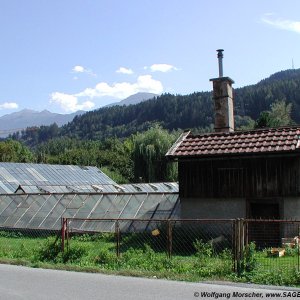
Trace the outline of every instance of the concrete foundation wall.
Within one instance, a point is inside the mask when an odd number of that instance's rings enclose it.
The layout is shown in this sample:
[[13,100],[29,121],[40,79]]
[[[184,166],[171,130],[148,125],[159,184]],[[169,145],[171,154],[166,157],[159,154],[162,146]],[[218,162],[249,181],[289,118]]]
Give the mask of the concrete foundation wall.
[[222,198],[214,199],[210,199],[188,198],[182,198],[181,201],[181,218],[194,218],[198,219],[203,218],[208,219],[212,218],[222,219],[246,218],[246,200],[242,198],[226,199],[220,199]]
[[[188,219],[192,218],[199,219],[226,219],[247,218],[247,201],[245,198],[221,199],[214,198],[210,199],[198,198],[181,198],[181,218]],[[251,226],[252,230],[254,230],[251,235],[258,245],[261,243],[279,241],[277,246],[281,246],[282,238],[293,238],[300,235],[300,223],[284,222],[277,223],[272,221],[265,223],[256,223],[258,224],[249,223],[249,231]],[[295,220],[300,221],[300,197],[288,197],[284,198],[274,198],[273,200],[269,198],[254,199],[251,201],[256,201],[264,203],[274,202],[279,203],[280,211],[280,219],[287,220]],[[229,224],[220,225],[217,221],[214,228],[213,224],[203,225],[202,232],[214,237],[222,235],[228,238],[231,232],[229,227],[225,229],[222,227]]]
[[283,219],[287,219],[300,220],[300,198],[298,197],[288,197],[283,200]]

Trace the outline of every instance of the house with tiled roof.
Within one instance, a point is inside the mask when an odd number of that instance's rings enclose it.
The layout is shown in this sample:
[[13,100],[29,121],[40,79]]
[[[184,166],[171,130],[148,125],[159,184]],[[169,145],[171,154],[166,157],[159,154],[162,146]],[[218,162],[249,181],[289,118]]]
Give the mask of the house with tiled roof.
[[222,51],[218,50],[219,62],[219,77],[212,79],[213,85],[213,98],[215,110],[215,132],[207,134],[195,135],[188,131],[184,132],[166,154],[169,159],[178,161],[179,185],[179,193],[181,204],[181,218],[225,218],[300,219],[300,126],[296,126],[280,128],[270,128],[247,131],[234,131],[232,78],[223,77],[222,62]]

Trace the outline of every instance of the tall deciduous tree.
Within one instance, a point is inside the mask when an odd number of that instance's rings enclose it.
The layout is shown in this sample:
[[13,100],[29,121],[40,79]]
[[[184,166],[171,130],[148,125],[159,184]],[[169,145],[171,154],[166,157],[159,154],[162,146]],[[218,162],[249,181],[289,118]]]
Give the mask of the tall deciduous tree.
[[32,153],[27,147],[23,145],[19,142],[11,140],[6,140],[8,141],[0,142],[0,161],[3,162],[32,162],[34,158],[33,154]]
[[168,150],[174,142],[176,138],[176,134],[172,134],[158,126],[156,126],[143,133],[138,133],[132,137],[133,145],[133,152],[132,152],[134,164],[134,176],[136,181],[150,182],[165,181],[173,181],[177,179],[177,166],[168,162],[165,155]]
[[291,125],[293,122],[291,118],[292,104],[287,104],[285,101],[281,100],[282,101],[277,101],[271,104],[271,107],[269,111],[265,111],[261,112],[261,113],[258,119],[257,119],[255,127],[258,128],[271,127],[275,127]]

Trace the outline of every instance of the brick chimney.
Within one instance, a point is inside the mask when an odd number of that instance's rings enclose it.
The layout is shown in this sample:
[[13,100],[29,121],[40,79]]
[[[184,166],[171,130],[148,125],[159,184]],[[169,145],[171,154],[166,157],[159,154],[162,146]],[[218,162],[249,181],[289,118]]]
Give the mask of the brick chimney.
[[214,128],[215,132],[234,132],[234,125],[233,102],[233,92],[232,85],[234,82],[231,78],[227,77],[223,77],[223,66],[222,62],[223,56],[223,49],[217,50],[218,54],[219,72],[219,77],[211,79],[209,80],[213,82],[213,91],[214,109],[214,113],[215,119]]

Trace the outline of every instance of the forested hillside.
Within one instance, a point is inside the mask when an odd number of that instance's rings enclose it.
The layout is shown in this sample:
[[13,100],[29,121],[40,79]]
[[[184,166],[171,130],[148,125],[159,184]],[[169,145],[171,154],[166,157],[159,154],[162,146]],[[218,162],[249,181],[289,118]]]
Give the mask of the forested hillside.
[[[134,105],[107,107],[88,112],[80,116],[76,116],[73,121],[58,129],[54,126],[43,126],[40,128],[27,128],[27,130],[12,136],[15,139],[24,141],[27,145],[35,146],[52,138],[57,137],[63,137],[78,138],[86,140],[103,140],[109,137],[125,138],[136,132],[141,132],[150,128],[154,123],[158,123],[164,128],[168,130],[187,129],[196,129],[199,131],[205,131],[210,130],[213,119],[213,105],[211,97],[211,92],[196,92],[189,95],[180,95],[164,94],[148,101]],[[300,69],[283,71],[275,74],[254,85],[248,86],[241,88],[235,89],[235,112],[237,128],[245,116],[247,121],[249,121],[249,117],[254,120],[258,118],[261,112],[265,110],[269,110],[271,104],[277,101],[284,101],[292,104],[292,118],[296,123],[300,123]]]
[[[198,132],[210,131],[213,127],[213,105],[211,92],[196,92],[187,96],[165,94],[148,101],[134,105],[108,107],[89,112],[77,117],[71,122],[60,128],[55,124],[48,126],[32,127],[11,136],[14,141],[8,140],[0,143],[0,161],[11,161],[84,165],[91,165],[99,167],[117,182],[134,182],[141,181],[146,182],[176,180],[177,176],[177,167],[166,161],[165,154],[179,135],[182,130],[188,128]],[[255,85],[240,88],[235,90],[235,115],[236,127],[243,129],[249,129],[260,127],[272,127],[300,123],[300,70],[290,70],[277,73]]]
[[295,70],[287,70],[276,73],[254,85],[244,87],[235,90],[235,107],[237,115],[248,116],[255,120],[257,119],[262,111],[269,110],[271,104],[277,101],[284,101],[292,104],[292,118],[296,123],[300,123],[300,68]]

